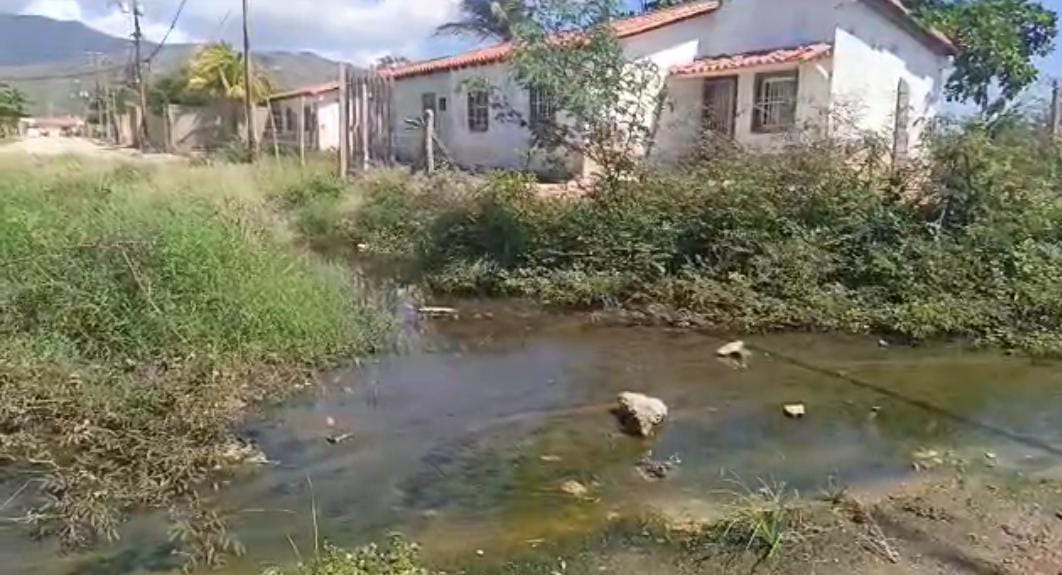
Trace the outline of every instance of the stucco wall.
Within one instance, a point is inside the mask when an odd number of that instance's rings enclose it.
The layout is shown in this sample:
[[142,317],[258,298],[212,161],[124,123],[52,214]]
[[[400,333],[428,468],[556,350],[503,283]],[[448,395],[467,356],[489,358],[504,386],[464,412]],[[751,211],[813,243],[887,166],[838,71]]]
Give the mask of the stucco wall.
[[[317,107],[317,117],[316,126],[308,127],[307,146],[312,149],[315,138],[318,151],[331,151],[338,150],[340,137],[339,130],[339,113],[338,90],[315,96],[306,96],[303,101],[298,97],[288,98],[271,102],[272,107],[277,110],[283,116],[287,114],[287,110],[292,110],[296,115],[300,113],[300,103],[304,103],[307,108]],[[288,145],[298,145],[298,130],[297,126],[279,126],[281,143]]]
[[[766,66],[737,72],[738,84],[735,112],[734,140],[737,144],[752,149],[766,149],[784,144],[787,138],[809,133],[818,133],[826,127],[830,102],[830,80],[831,60],[825,59],[798,65],[786,65]],[[673,163],[686,157],[698,147],[702,134],[703,78],[673,80],[669,82],[668,103],[662,115],[652,160],[663,163]],[[798,68],[798,90],[795,128],[788,134],[766,134],[753,132],[752,125],[756,74],[786,71]],[[714,77],[726,77],[726,73]]]
[[850,0],[726,0],[721,8],[707,18],[707,23],[700,28],[700,48],[699,55],[704,56],[745,52],[755,50],[795,46],[832,40],[836,21],[835,7],[840,3]]
[[850,136],[861,131],[870,131],[890,138],[894,128],[898,83],[903,78],[910,87],[910,124],[911,146],[916,146],[927,125],[929,119],[936,115],[940,101],[944,73],[949,64],[948,58],[936,53],[887,18],[862,2],[848,1],[838,9],[839,23],[835,33],[835,59],[832,92],[833,107],[832,132],[839,137]]

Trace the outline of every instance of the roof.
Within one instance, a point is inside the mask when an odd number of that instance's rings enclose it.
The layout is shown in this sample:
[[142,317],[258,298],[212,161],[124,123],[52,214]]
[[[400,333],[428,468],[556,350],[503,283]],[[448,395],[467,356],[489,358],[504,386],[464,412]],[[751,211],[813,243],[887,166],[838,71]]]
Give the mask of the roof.
[[306,86],[283,92],[270,95],[268,99],[272,101],[287,99],[302,96],[308,96],[315,97],[332,91],[336,91],[340,88],[338,81],[324,83]]
[[672,67],[670,71],[674,77],[685,78],[699,77],[732,70],[771,65],[809,62],[832,55],[833,45],[829,43],[816,43],[801,46],[771,49],[736,54],[712,56],[698,59],[691,63]]
[[[510,56],[514,48],[512,41],[503,43],[453,56],[412,63],[382,72],[396,79],[401,79],[475,66],[487,65],[503,61]],[[612,24],[615,33],[621,39],[635,36],[686,20],[708,14],[719,9],[721,5],[720,0],[700,0],[619,20]]]
[[870,4],[913,34],[936,51],[949,56],[954,56],[958,54],[958,48],[947,36],[938,30],[919,21],[910,10],[905,6],[901,0],[865,0]]

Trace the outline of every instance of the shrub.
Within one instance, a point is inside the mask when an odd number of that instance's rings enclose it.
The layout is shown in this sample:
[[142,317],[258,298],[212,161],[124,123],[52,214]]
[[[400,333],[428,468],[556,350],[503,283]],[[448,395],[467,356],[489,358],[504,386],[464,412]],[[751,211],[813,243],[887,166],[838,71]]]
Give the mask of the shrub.
[[1062,312],[1057,295],[1062,289],[1062,155],[1057,147],[1042,145],[1025,124],[951,126],[936,133],[925,164],[897,174],[878,163],[873,141],[865,151],[828,141],[804,143],[766,154],[727,153],[692,162],[677,169],[649,168],[635,178],[573,198],[540,197],[530,181],[514,175],[493,175],[480,187],[458,193],[437,192],[429,201],[407,181],[391,180],[383,192],[368,195],[351,233],[386,234],[386,244],[414,260],[428,284],[442,291],[528,296],[563,305],[590,306],[617,305],[661,316],[743,329],[818,329],[889,332],[915,339],[956,336],[1013,344],[1035,340],[1039,350],[1062,328]]

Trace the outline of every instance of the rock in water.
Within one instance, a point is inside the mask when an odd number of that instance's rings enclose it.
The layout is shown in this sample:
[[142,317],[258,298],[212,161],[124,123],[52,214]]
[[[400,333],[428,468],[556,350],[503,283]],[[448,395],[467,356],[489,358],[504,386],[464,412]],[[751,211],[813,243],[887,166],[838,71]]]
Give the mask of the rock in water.
[[744,341],[734,341],[719,348],[716,353],[718,357],[723,358],[732,359],[737,361],[744,362],[749,359],[752,355]]
[[625,392],[618,396],[619,405],[616,413],[626,432],[633,435],[644,437],[650,437],[653,433],[654,429],[665,421],[668,415],[668,409],[665,403],[659,399],[650,397],[639,393]]

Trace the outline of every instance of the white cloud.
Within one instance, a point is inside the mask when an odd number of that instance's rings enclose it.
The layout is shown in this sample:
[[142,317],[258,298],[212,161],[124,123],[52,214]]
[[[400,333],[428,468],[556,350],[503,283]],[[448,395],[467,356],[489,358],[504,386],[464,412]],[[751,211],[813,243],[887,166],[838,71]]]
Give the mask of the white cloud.
[[[252,36],[256,48],[270,50],[307,50],[364,64],[381,55],[394,53],[412,57],[425,56],[434,28],[457,16],[459,0],[250,0]],[[95,28],[117,36],[129,36],[131,18],[112,0],[0,0],[0,10],[43,15],[55,18],[79,20]],[[188,0],[183,15],[170,42],[225,40],[235,42],[239,41],[241,0]],[[157,41],[164,35],[179,4],[179,0],[142,0],[145,37]]]

